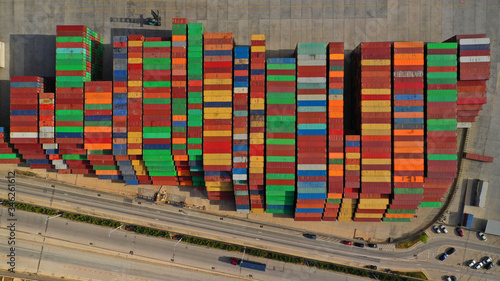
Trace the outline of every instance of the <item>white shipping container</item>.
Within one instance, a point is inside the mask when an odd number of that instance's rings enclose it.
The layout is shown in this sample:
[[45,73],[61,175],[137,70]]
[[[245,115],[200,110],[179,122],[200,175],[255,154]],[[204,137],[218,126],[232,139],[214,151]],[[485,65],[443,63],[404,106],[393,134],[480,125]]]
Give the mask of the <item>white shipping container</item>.
[[234,89],[234,93],[248,93],[248,88],[246,87],[235,87]]
[[32,132],[11,132],[10,135],[11,138],[38,138],[38,132],[30,133]]
[[326,100],[326,94],[322,95],[297,95],[297,100],[302,101],[307,100],[311,100],[315,101],[320,100]]
[[64,160],[52,160],[52,163],[55,165],[65,165]]
[[328,100],[343,100],[343,95],[328,95]]
[[62,165],[54,165],[54,168],[60,170],[68,169],[68,166],[64,164]]
[[326,77],[298,77],[297,80],[298,83],[326,83]]
[[40,133],[39,139],[40,138],[54,138],[55,136],[55,134],[53,133]]
[[5,68],[5,44],[4,42],[0,42],[0,68]]
[[246,163],[248,162],[248,158],[246,157],[234,157],[233,160],[234,163]]
[[248,134],[234,134],[233,137],[234,140],[244,140],[248,139]]
[[46,98],[47,99],[39,99],[39,103],[42,104],[54,104],[54,99],[50,99]]
[[313,170],[324,171],[327,169],[327,165],[325,164],[298,164],[297,170]]
[[42,144],[43,149],[58,149],[58,144],[56,143],[45,143],[47,144]]
[[471,122],[458,122],[457,124],[457,128],[471,128],[472,124]]
[[248,214],[250,213],[250,209],[237,209],[237,213],[240,214]]
[[466,57],[460,57],[460,62],[463,63],[467,63],[484,62],[490,62],[490,56],[470,56]]
[[48,133],[56,131],[54,129],[56,128],[52,127],[40,127],[39,130],[41,133]]
[[245,174],[233,174],[233,180],[247,180],[247,175]]
[[297,63],[298,66],[326,66],[326,60],[298,60]]
[[481,45],[490,44],[490,38],[475,38],[469,39],[469,38],[467,39],[460,39],[459,41],[459,45]]

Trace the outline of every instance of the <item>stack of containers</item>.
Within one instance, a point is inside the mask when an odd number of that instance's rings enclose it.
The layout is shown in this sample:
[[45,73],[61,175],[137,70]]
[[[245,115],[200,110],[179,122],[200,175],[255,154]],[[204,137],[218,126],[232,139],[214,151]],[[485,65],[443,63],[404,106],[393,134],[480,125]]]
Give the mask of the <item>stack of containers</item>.
[[[294,214],[296,159],[296,98],[295,94],[296,88],[296,60],[293,58],[272,58],[267,60],[267,91],[266,102],[267,106],[266,131],[266,213]],[[309,194],[299,194],[297,199],[310,199]]]
[[423,110],[424,102],[424,42],[395,42],[393,52],[393,89],[394,123],[393,136],[394,187],[391,203],[382,221],[409,222],[423,197],[424,155],[424,114]]
[[54,164],[61,168],[66,164],[68,169],[58,169],[59,173],[87,174],[91,173],[92,168],[86,160],[86,152],[83,147],[84,139],[84,134],[83,130],[84,124],[84,82],[90,81],[100,78],[102,71],[102,37],[85,26],[57,26],[56,49],[56,109],[55,113],[56,117],[56,143],[58,143],[58,148],[64,162],[60,160],[55,160]]
[[251,35],[251,39],[250,86],[250,116],[249,169],[248,173],[251,211],[255,213],[263,213],[265,204],[264,189],[264,144],[265,122],[265,35]]
[[248,115],[249,105],[248,101],[249,73],[249,47],[234,47],[234,74],[233,117],[233,180],[236,208],[238,213],[247,214],[250,212],[250,206],[248,186]]
[[122,179],[129,183],[136,183],[137,179],[127,152],[127,138],[128,96],[127,92],[128,78],[128,36],[115,36],[113,39],[113,154],[122,176]]
[[87,157],[94,170],[99,179],[111,179],[118,180],[120,175],[112,154],[112,125],[113,120],[112,107],[113,84],[110,80],[105,82],[85,82],[85,121],[84,125],[85,141],[84,147],[87,152]]
[[39,103],[39,94],[44,93],[44,79],[37,76],[18,76],[12,77],[10,85],[11,89],[10,106],[11,117],[10,124],[10,142],[15,148],[22,157],[31,168],[50,169],[51,163],[41,146],[38,139],[39,123],[38,111]]
[[324,205],[327,197],[327,127],[326,62],[326,43],[299,43],[297,49],[297,202],[295,212],[295,221],[321,221],[324,212],[327,217],[337,213],[340,196],[334,195],[327,203],[335,203]]
[[190,175],[189,159],[187,153],[187,25],[188,21],[184,18],[172,18],[173,25],[172,32],[172,152],[177,170],[178,178],[181,185],[193,185]]
[[[484,34],[481,35],[456,36],[458,40],[459,56],[459,78],[461,81],[476,80],[488,80],[490,77],[490,38],[485,38]],[[479,38],[479,36],[483,37]]]
[[193,186],[204,186],[203,159],[202,141],[203,135],[203,39],[204,27],[202,23],[188,23],[188,54],[187,59],[188,67],[188,113],[187,124],[188,128],[187,143],[187,153],[189,157],[189,162],[190,170]]
[[426,60],[427,68],[427,76],[426,80],[427,86],[427,119],[426,136],[427,144],[426,148],[427,160],[427,171],[424,186],[424,198],[421,207],[440,207],[442,197],[448,190],[456,175],[457,169],[457,75],[456,67],[457,65],[457,43],[428,43]]
[[342,201],[337,219],[339,221],[351,221],[354,213],[357,206],[359,195],[361,179],[360,163],[361,153],[361,140],[359,135],[345,135],[345,186]]
[[[475,121],[476,117],[479,115],[479,111],[482,110],[482,105],[486,103],[486,93],[487,91],[486,80],[476,81],[457,81],[457,89],[458,93],[457,102],[457,124],[462,125],[461,127],[470,127],[470,123]],[[465,126],[460,123],[469,123],[469,125]]]
[[128,88],[128,105],[127,152],[131,160],[132,165],[138,181],[127,181],[127,184],[148,184],[150,183],[146,168],[142,159],[143,143],[143,131],[142,129],[143,123],[143,50],[144,36],[140,35],[128,35],[128,80],[127,84]]
[[10,147],[5,137],[7,132],[4,127],[0,127],[0,164],[17,164],[21,162],[21,156],[18,154],[14,153],[13,149]]
[[[51,161],[56,160],[60,160],[61,158],[57,150],[58,146],[55,142],[55,97],[54,93],[44,93],[39,93],[39,142]],[[59,167],[52,167],[57,169]],[[64,166],[61,168],[65,168]]]
[[381,220],[389,202],[389,197],[391,193],[392,171],[391,160],[392,156],[391,151],[392,141],[391,116],[391,43],[382,42],[380,43],[362,43],[356,50],[360,57],[361,78],[359,82],[361,86],[361,135],[362,147],[361,188],[359,203],[355,214],[354,221],[377,222]]
[[[328,74],[329,79],[328,86],[328,166],[328,191],[327,202],[323,216],[323,221],[333,221],[337,219],[338,212],[344,191],[344,121],[344,98],[343,94],[344,82],[344,42],[340,43],[329,43],[328,48],[329,59]],[[353,197],[346,197],[346,204]],[[350,213],[348,220],[352,219],[352,213]]]
[[204,37],[204,43],[205,47],[204,56],[204,113],[203,136],[203,166],[205,183],[209,200],[234,200],[232,181],[232,86],[233,35],[230,33],[206,33]]
[[170,56],[171,46],[171,42],[158,37],[147,38],[143,45],[144,49],[143,56],[143,73],[144,77],[143,86],[143,107],[144,111],[143,120],[143,160],[144,160],[153,184],[156,185],[178,185],[177,174],[172,155],[171,144],[171,137],[172,131],[171,124],[171,60]]

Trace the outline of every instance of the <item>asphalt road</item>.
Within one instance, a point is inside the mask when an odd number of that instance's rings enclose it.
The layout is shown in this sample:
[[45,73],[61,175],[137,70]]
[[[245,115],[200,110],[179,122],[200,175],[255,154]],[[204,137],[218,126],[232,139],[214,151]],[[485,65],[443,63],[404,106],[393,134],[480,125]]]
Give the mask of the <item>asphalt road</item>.
[[[426,244],[407,251],[386,250],[382,247],[377,250],[341,245],[340,238],[320,237],[317,241],[304,238],[298,233],[283,231],[279,232],[235,224],[219,220],[211,220],[204,217],[198,217],[196,212],[185,210],[178,212],[160,211],[152,206],[104,198],[89,194],[83,194],[59,185],[53,188],[49,184],[42,182],[38,184],[28,184],[18,180],[16,194],[17,200],[62,209],[105,216],[130,223],[135,223],[182,233],[200,236],[213,239],[313,258],[357,266],[362,266],[373,263],[381,268],[390,268],[394,270],[424,270],[434,272],[438,275],[459,274],[466,276],[479,277],[483,280],[498,280],[498,274],[465,270],[463,265],[440,262],[436,258],[442,246],[465,247],[470,251],[476,251],[490,254],[494,257],[500,255],[500,248],[490,245],[469,237],[461,238],[451,233],[445,236],[435,236]],[[55,232],[50,234],[56,237],[64,233]],[[7,193],[2,193],[4,199]],[[4,183],[3,178],[0,183]]]

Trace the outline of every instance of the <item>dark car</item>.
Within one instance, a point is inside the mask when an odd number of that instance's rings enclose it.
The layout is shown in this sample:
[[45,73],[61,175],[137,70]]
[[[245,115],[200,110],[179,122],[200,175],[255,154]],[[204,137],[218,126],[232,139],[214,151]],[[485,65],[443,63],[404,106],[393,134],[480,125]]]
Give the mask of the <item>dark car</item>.
[[461,228],[457,227],[456,230],[459,236],[464,237],[464,234]]
[[439,258],[440,261],[444,261],[448,256],[446,253],[443,253]]
[[456,251],[455,248],[449,248],[446,252],[447,255],[451,255],[452,254]]
[[487,271],[488,270],[491,269],[494,265],[494,263],[492,262],[487,263],[484,267]]
[[372,248],[378,248],[378,245],[373,243],[370,243],[366,245],[369,247]]
[[344,244],[347,245],[352,245],[354,244],[350,241],[345,240],[341,242]]
[[317,238],[317,236],[313,234],[306,234],[308,233],[302,235],[305,237],[310,239],[314,239],[313,240]]
[[356,241],[353,245],[357,247],[364,248],[365,244],[357,242]]
[[378,269],[378,267],[374,265],[367,265],[366,268],[376,270]]
[[452,281],[458,281],[457,277],[455,276],[451,276]]

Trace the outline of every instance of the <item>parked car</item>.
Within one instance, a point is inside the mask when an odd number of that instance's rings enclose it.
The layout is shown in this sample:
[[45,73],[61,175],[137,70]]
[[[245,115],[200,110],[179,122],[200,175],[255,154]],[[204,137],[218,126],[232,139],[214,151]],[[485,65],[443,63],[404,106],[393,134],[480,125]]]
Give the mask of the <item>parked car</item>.
[[439,258],[440,261],[444,261],[448,256],[446,253],[443,253]]
[[308,234],[306,233],[302,235],[305,237],[310,239],[314,239],[313,240],[317,238],[317,236],[313,234]]
[[478,234],[481,240],[483,241],[487,241],[487,239],[484,233],[483,232],[479,232]]
[[467,266],[472,268],[476,262],[475,260],[470,260],[467,264]]
[[449,233],[448,232],[444,225],[440,225],[439,227],[441,231],[445,234]]
[[447,248],[446,254],[449,255],[453,254],[456,250],[454,249],[456,248],[449,248],[448,250]]
[[457,227],[456,230],[459,236],[464,237],[464,234],[461,228]]
[[357,247],[364,248],[365,244],[357,242],[356,241],[353,245]]
[[446,281],[452,281],[452,280],[451,276],[445,276]]
[[475,264],[473,268],[476,269],[478,269],[482,267],[483,265],[483,263],[481,262],[479,262]]
[[458,281],[457,277],[455,276],[451,276],[452,281]]
[[378,245],[373,243],[368,243],[367,246],[371,248],[378,248]]
[[370,269],[377,270],[378,267],[374,265],[367,265],[366,268]]
[[442,231],[438,228],[439,227],[435,225],[431,228],[438,234],[442,233],[440,232]]
[[345,240],[341,242],[344,244],[347,245],[352,245],[354,244],[350,241]]
[[492,261],[492,258],[490,257],[485,257],[487,258],[483,260],[483,264],[484,264],[488,263]]
[[494,263],[490,262],[489,262],[483,267],[487,270],[491,269],[494,265]]

